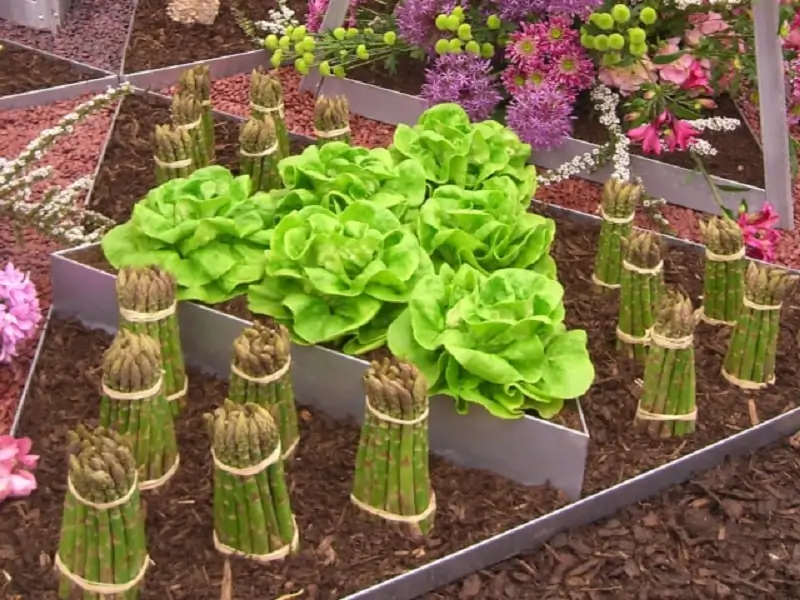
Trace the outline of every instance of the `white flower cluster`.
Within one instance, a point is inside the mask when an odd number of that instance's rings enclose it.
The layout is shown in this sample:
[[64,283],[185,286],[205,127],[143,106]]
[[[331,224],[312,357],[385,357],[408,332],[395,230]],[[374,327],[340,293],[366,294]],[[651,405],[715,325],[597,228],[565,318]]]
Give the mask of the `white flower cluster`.
[[271,9],[268,14],[269,20],[258,21],[254,22],[255,27],[264,32],[269,34],[284,35],[288,26],[296,27],[300,24],[295,15],[295,11],[288,6],[287,0],[278,0],[278,5],[277,9]]
[[[721,117],[712,117],[687,121],[693,128],[699,132],[708,131],[734,131],[741,125],[741,121],[735,118]],[[711,143],[703,139],[697,139],[690,146],[691,151],[700,156],[714,156],[718,154],[717,149],[711,145]]]
[[667,3],[681,10],[685,10],[694,6],[701,6],[728,7],[734,7],[742,5],[748,2],[748,0],[674,0],[673,2]]
[[92,178],[81,178],[62,189],[55,187],[47,191],[39,201],[32,200],[32,186],[49,178],[53,170],[49,167],[31,168],[59,138],[73,133],[75,125],[90,115],[102,109],[130,92],[131,86],[126,82],[118,88],[111,88],[76,107],[74,111],[63,116],[55,126],[44,130],[13,160],[0,158],[0,214],[9,217],[17,224],[24,227],[33,227],[46,234],[70,245],[80,244],[97,240],[108,227],[113,226],[113,221],[100,214],[76,205],[77,196],[91,188]]

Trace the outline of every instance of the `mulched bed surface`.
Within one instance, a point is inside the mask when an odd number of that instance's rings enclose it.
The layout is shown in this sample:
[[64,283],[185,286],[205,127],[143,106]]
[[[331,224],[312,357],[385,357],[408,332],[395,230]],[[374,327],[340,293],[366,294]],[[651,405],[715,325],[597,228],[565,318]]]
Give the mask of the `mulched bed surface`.
[[[212,26],[196,25],[185,25],[172,21],[166,13],[167,0],[139,0],[124,63],[124,73],[132,73],[231,55],[256,49],[237,24],[231,11],[232,6],[238,8],[252,21],[268,20],[268,10],[278,8],[275,0],[221,0],[218,16]],[[304,22],[307,3],[301,0],[289,0],[288,6],[293,9],[298,20]]]
[[7,45],[0,53],[0,97],[12,95],[95,79],[101,76],[76,69],[70,63],[45,56],[34,51]]
[[[149,94],[128,96],[124,100],[118,116],[88,205],[119,223],[129,220],[134,204],[145,196],[156,184],[152,147],[152,136],[156,126],[171,123],[169,101]],[[236,171],[238,158],[238,140],[241,122],[217,118],[215,130],[217,163]],[[291,148],[292,153],[299,153],[304,145],[292,139]]]
[[797,493],[800,476],[799,450],[784,442],[756,454],[733,459],[685,484],[674,487],[655,498],[623,510],[614,517],[570,533],[557,535],[539,550],[509,560],[424,596],[421,600],[587,600],[787,599],[800,597],[800,506]]
[[[359,429],[354,423],[334,421],[321,413],[300,409],[301,443],[296,457],[289,466],[289,484],[301,535],[301,553],[271,567],[233,560],[234,598],[273,598],[305,588],[304,598],[333,600],[441,557],[548,512],[565,503],[558,492],[544,487],[527,488],[488,472],[464,469],[432,456],[431,475],[438,502],[435,529],[428,541],[415,543],[398,532],[364,518],[349,502]],[[98,415],[102,356],[111,340],[104,332],[88,331],[75,321],[52,321],[22,418],[20,434],[32,437],[37,453],[42,455],[37,474],[40,489],[29,499],[0,504],[0,556],[10,579],[2,597],[22,597],[40,600],[54,598],[57,585],[51,562],[58,540],[66,478],[65,433],[81,422],[95,424]],[[191,370],[188,408],[177,421],[181,469],[162,492],[146,494],[148,547],[154,566],[148,571],[146,591],[139,597],[145,600],[219,600],[223,561],[212,544],[212,467],[203,415],[222,403],[228,384]]]

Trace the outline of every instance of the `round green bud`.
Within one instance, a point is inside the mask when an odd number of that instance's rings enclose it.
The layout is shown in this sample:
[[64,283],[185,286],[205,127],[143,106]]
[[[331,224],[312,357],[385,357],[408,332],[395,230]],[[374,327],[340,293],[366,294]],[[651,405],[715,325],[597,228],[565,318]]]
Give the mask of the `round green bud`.
[[294,44],[293,49],[295,53],[296,54],[301,55],[299,54],[303,54],[304,50],[304,46],[302,42],[298,42]]
[[463,41],[468,41],[472,39],[472,35],[471,26],[465,23],[458,26],[457,33],[458,37]]
[[349,54],[349,50],[345,49],[343,49],[339,51],[339,55],[341,59],[345,59]]
[[464,19],[464,10],[462,6],[455,6],[452,11],[451,14],[459,18],[462,23]]
[[646,25],[652,25],[657,19],[657,14],[654,8],[648,6],[642,9],[639,16],[640,21]]
[[279,41],[277,35],[271,34],[264,39],[263,44],[264,48],[270,50],[274,50],[278,48],[278,43]]
[[293,33],[295,27],[291,25],[290,25],[286,27],[284,31],[284,35],[291,37],[291,36]]
[[471,40],[465,44],[465,52],[471,55],[477,56],[481,54],[481,49],[480,44],[474,40]]
[[481,57],[485,59],[491,59],[495,54],[495,47],[490,43],[486,42],[481,45]]
[[338,27],[333,30],[333,36],[336,40],[340,41],[344,40],[347,34],[347,31],[342,27]]
[[365,29],[364,27],[363,34],[366,36],[370,36],[375,34],[374,29],[370,27],[366,27]]
[[609,52],[604,54],[602,58],[602,62],[604,66],[612,67],[620,62],[621,58],[620,54],[617,52]]
[[580,41],[581,45],[585,48],[590,50],[595,48],[594,40],[594,36],[587,33],[580,36]]
[[278,47],[283,50],[288,50],[291,46],[291,40],[288,36],[284,35],[284,36],[280,37],[278,41]]
[[646,37],[646,32],[642,29],[638,27],[633,27],[628,30],[628,36],[631,44],[644,44]]
[[307,36],[303,39],[302,43],[305,50],[309,52],[313,52],[316,47],[316,41],[312,36]]
[[629,50],[632,55],[638,57],[644,56],[648,50],[647,45],[643,43],[639,44],[631,43]]
[[453,32],[457,30],[460,24],[459,18],[455,15],[451,15],[447,16],[446,21],[446,30]]
[[448,45],[449,47],[449,52],[455,54],[460,54],[462,51],[462,40],[455,38],[450,40]]
[[333,73],[335,77],[340,78],[344,78],[346,73],[345,68],[341,65],[335,65],[333,68]]
[[444,14],[438,14],[435,19],[435,25],[438,31],[447,31],[447,22],[448,16]]
[[437,54],[441,55],[449,53],[449,41],[446,39],[439,39],[435,44],[434,49]]
[[611,14],[614,20],[618,23],[625,23],[629,21],[631,17],[631,13],[629,8],[625,5],[621,4],[617,4],[612,7]]
[[498,16],[493,14],[488,17],[486,22],[487,26],[490,30],[499,30],[502,24],[501,20]]
[[297,58],[294,63],[295,69],[302,75],[307,75],[309,72],[309,65],[301,58]]
[[330,76],[331,74],[331,67],[329,61],[323,61],[318,65],[319,73],[323,76]]
[[359,35],[360,31],[356,28],[348,28],[346,34],[347,38],[353,38]]
[[280,68],[283,58],[283,53],[281,49],[275,50],[270,59],[271,64],[275,68]]
[[290,36],[294,42],[303,40],[306,36],[307,32],[306,26],[300,25],[293,30]]
[[609,47],[613,50],[620,50],[624,48],[625,44],[625,39],[620,33],[614,33],[608,36],[608,41]]
[[601,34],[594,37],[594,48],[599,51],[604,52],[608,50],[609,44],[608,40],[608,36],[604,35],[605,34]]
[[304,61],[307,65],[313,65],[315,61],[315,55],[311,53],[307,52],[302,55],[302,57]]
[[359,44],[356,49],[356,55],[359,59],[364,60],[368,60],[370,56],[366,46],[363,44]]
[[595,21],[596,26],[603,30],[611,30],[614,26],[614,20],[612,16],[608,13],[597,13]]
[[383,42],[388,46],[392,46],[396,43],[397,39],[397,34],[393,31],[386,31],[383,36]]

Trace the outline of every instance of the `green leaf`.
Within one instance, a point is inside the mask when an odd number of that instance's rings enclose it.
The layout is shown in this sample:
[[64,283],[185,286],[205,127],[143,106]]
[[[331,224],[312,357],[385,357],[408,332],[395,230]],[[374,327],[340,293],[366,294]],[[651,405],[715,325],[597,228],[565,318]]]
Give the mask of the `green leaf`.
[[665,65],[670,64],[674,62],[683,56],[684,51],[663,55],[656,55],[651,58],[652,62],[657,65]]
[[745,187],[736,185],[720,184],[714,184],[718,189],[724,192],[737,193],[741,193],[751,191],[750,188]]

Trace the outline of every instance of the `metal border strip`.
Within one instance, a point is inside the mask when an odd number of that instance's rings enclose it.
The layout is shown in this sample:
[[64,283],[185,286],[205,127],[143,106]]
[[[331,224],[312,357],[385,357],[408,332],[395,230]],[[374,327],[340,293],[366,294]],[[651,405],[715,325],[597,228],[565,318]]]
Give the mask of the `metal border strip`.
[[152,91],[165,89],[177,83],[181,73],[197,65],[208,65],[211,70],[211,77],[215,79],[224,78],[236,75],[248,73],[259,66],[269,66],[269,55],[263,50],[258,49],[242,53],[210,59],[134,73],[123,73],[122,78],[136,87]]
[[104,77],[76,83],[26,92],[0,98],[0,111],[30,109],[76,98],[84,95],[101,93],[118,85],[118,77],[114,75],[109,75]]

